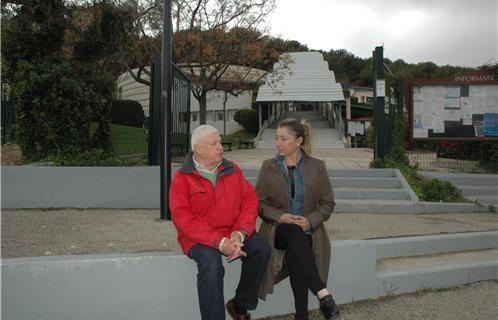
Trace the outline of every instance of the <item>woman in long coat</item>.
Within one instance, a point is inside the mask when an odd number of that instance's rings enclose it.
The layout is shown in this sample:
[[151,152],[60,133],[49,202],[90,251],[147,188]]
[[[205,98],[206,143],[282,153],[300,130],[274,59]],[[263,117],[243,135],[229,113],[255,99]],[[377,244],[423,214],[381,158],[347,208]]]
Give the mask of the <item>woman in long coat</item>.
[[266,238],[272,247],[272,254],[260,287],[259,297],[264,300],[267,294],[273,292],[273,286],[288,276],[294,296],[296,312],[295,319],[308,320],[308,289],[318,297],[322,314],[327,320],[339,314],[339,309],[326,286],[331,253],[330,241],[323,223],[329,219],[335,205],[332,189],[324,162],[311,156],[311,129],[307,123],[292,119],[287,119],[279,123],[276,136],[276,146],[278,153],[275,158],[264,161],[257,180],[256,189],[259,200],[259,215],[262,220],[259,233]]

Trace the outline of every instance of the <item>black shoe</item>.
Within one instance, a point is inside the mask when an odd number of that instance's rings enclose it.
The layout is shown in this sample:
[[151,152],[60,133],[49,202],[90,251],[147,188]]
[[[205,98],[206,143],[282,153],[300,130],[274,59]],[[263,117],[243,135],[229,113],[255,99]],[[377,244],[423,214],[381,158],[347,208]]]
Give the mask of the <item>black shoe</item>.
[[251,320],[251,316],[250,313],[241,314],[237,313],[235,306],[235,301],[233,298],[226,303],[225,307],[228,313],[231,317],[234,320]]
[[332,296],[332,295],[329,294],[319,299],[319,307],[320,311],[325,318],[327,319],[331,319],[331,318],[339,315],[340,314],[340,310],[338,306],[336,305],[335,301]]

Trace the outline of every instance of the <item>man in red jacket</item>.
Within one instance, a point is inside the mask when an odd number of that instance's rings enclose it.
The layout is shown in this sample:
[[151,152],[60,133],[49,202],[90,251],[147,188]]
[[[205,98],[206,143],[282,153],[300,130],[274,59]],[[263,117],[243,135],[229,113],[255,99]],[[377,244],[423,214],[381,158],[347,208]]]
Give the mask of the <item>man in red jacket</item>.
[[193,152],[188,154],[180,169],[175,174],[170,187],[170,207],[173,221],[176,227],[178,240],[185,255],[196,261],[198,270],[197,286],[200,309],[202,319],[225,320],[223,288],[224,267],[222,261],[222,254],[230,262],[240,257],[242,261],[241,277],[234,298],[228,301],[225,307],[232,319],[250,319],[250,314],[246,311],[255,309],[258,303],[257,296],[260,282],[270,256],[270,248],[265,239],[255,232],[255,226],[258,213],[258,199],[253,187],[244,176],[240,168],[234,163],[223,158],[223,148],[218,130],[208,125],[201,125],[192,132],[191,143]]

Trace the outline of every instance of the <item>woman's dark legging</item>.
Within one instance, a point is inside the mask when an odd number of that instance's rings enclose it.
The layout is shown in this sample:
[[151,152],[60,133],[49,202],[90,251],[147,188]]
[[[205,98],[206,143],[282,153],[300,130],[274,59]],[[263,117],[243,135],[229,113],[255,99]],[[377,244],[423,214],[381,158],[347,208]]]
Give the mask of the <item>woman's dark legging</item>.
[[298,225],[292,224],[281,224],[276,227],[275,242],[275,248],[281,250],[285,250],[284,258],[289,274],[290,282],[294,297],[296,313],[295,319],[308,320],[308,288],[315,294],[322,289],[326,288],[326,285],[320,277],[315,261],[312,249],[312,240],[311,236],[304,233]]

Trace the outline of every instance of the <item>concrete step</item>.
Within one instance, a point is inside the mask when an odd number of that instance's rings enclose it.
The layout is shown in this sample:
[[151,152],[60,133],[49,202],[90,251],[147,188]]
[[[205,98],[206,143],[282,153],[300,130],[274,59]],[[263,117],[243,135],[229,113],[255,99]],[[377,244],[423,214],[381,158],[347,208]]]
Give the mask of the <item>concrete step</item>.
[[315,121],[310,121],[310,126],[311,124],[312,129],[316,130],[317,129],[322,129],[331,128],[330,124],[329,122],[324,120],[319,120],[321,121],[313,120]]
[[376,247],[376,272],[378,288],[381,294],[397,294],[416,291],[422,289],[451,287],[459,284],[484,280],[496,279],[498,274],[498,239],[496,230],[487,232],[476,232],[408,237],[389,239],[390,238],[372,240]]
[[389,189],[367,188],[352,188],[343,187],[339,188],[333,188],[335,199],[372,199],[401,200],[410,200],[410,197],[404,189]]
[[472,262],[483,262],[498,261],[498,248],[491,248],[493,249],[470,250],[455,252],[448,252],[432,254],[420,254],[415,256],[401,257],[394,257],[377,260],[377,271],[383,272],[394,271],[401,271],[409,269],[419,269],[424,268],[455,265],[456,264],[464,264]]
[[336,213],[382,213],[386,214],[393,213],[413,213],[414,211],[413,202],[406,200],[399,200],[377,199],[336,199],[336,205],[334,211]]
[[359,169],[357,170],[329,170],[328,172],[329,176],[334,178],[343,177],[352,178],[357,177],[364,178],[391,178],[396,177],[392,169]]
[[460,187],[467,186],[473,186],[480,187],[489,186],[493,187],[498,188],[498,175],[490,174],[470,174],[452,173],[448,173],[425,171],[419,172],[423,175],[449,181],[456,185]]
[[[344,144],[338,133],[336,129],[331,128],[325,120],[323,126],[326,128],[321,128],[313,130],[312,143],[314,148],[344,148]],[[260,139],[257,144],[257,149],[266,149],[275,148],[275,139],[276,129],[265,129]],[[327,126],[324,125],[327,124]]]
[[332,186],[336,188],[338,187],[361,188],[391,189],[398,189],[402,187],[401,183],[398,178],[384,178],[372,177],[374,178],[366,177],[336,177],[331,180]]
[[411,292],[423,289],[432,289],[452,287],[458,284],[487,280],[496,279],[498,272],[498,249],[493,249],[451,253],[446,253],[434,255],[423,255],[415,257],[395,258],[377,261],[377,270],[378,289],[382,295],[386,294],[397,294]]
[[420,201],[414,205],[414,213],[466,213],[489,212],[489,208],[472,203],[456,203],[434,202],[430,202]]
[[[335,170],[328,170],[329,177],[334,178],[346,177],[349,178],[391,178],[395,177],[394,173],[392,169],[369,169],[347,170],[339,170],[333,169]],[[247,177],[257,177],[259,173],[259,169],[245,169],[243,174]]]
[[459,189],[462,190],[463,194],[466,196],[493,196],[498,197],[498,188],[494,188],[478,186],[459,186]]
[[458,186],[488,186],[496,188],[498,188],[498,179],[488,178],[481,178],[459,177],[442,177],[438,179],[440,179],[447,180]]
[[401,257],[408,257],[426,254],[436,254],[452,252],[460,252],[464,251],[492,249],[498,248],[498,231],[493,230],[491,231],[465,232],[458,233],[440,234],[417,236],[411,236],[395,238],[383,238],[370,240],[376,245],[376,253],[377,259],[381,259]]
[[[344,144],[341,142],[330,141],[332,142],[322,143],[313,143],[313,147],[316,148],[324,149],[333,148],[344,148]],[[273,142],[259,141],[256,147],[258,149],[275,149],[275,143]]]
[[301,119],[305,119],[309,121],[319,121],[324,119],[318,111],[296,111],[294,112],[288,112],[284,114],[283,118],[285,119],[290,118]]
[[[339,213],[398,213],[403,214],[426,213],[487,212],[489,209],[486,205],[480,206],[474,203],[448,203],[416,201],[416,197],[410,189],[398,177],[393,169],[364,169],[362,170],[329,170],[328,172],[334,192],[336,204],[334,212]],[[260,170],[244,170],[245,175],[254,186]]]
[[490,205],[497,206],[498,204],[498,197],[496,196],[469,196],[468,198],[472,200],[475,200],[480,203],[484,205]]

